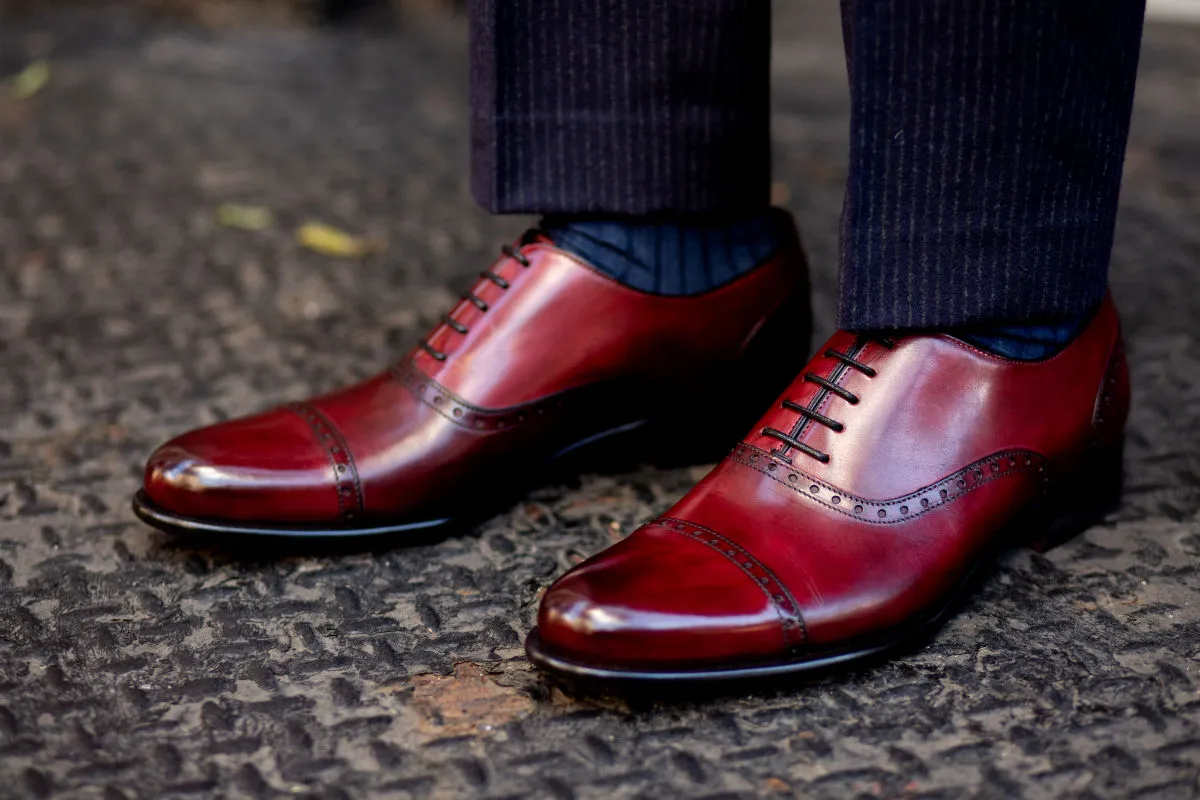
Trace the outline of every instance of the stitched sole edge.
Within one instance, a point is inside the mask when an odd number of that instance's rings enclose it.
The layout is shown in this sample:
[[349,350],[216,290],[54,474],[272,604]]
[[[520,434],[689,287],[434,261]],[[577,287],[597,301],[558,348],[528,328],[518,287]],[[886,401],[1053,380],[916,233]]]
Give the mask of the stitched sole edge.
[[292,526],[279,524],[268,527],[240,524],[233,522],[220,522],[176,515],[157,507],[142,490],[135,495],[132,502],[133,511],[138,518],[150,525],[162,529],[193,534],[205,533],[304,538],[363,537],[421,530],[429,530],[450,525],[453,520],[449,518],[412,522],[359,527],[313,526]]
[[535,627],[526,639],[526,654],[535,666],[571,678],[628,683],[653,682],[705,682],[734,681],[824,670],[830,667],[864,659],[882,653],[908,641],[904,640],[873,647],[809,659],[725,667],[716,666],[691,670],[628,670],[593,666],[552,655],[543,648],[538,632]]

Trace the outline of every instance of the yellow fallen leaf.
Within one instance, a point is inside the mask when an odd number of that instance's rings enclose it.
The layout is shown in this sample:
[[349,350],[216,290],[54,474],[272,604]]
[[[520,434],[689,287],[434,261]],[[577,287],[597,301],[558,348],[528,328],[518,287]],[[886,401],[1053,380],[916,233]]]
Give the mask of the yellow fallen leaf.
[[265,207],[233,204],[222,204],[217,208],[216,213],[217,220],[223,226],[245,230],[261,230],[270,226],[274,220],[271,211]]
[[297,240],[304,246],[328,256],[344,258],[362,258],[382,251],[384,246],[379,242],[355,236],[323,223],[310,222],[303,225],[297,232]]
[[39,92],[46,85],[49,80],[51,72],[49,62],[42,59],[31,63],[14,78],[12,86],[13,95],[20,100],[28,99]]

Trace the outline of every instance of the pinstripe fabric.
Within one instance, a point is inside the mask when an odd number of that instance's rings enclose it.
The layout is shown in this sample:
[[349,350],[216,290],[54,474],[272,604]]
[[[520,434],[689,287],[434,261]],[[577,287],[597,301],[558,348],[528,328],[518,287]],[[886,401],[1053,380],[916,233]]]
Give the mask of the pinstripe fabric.
[[1095,307],[1104,293],[1140,43],[1144,0],[843,0],[843,10],[852,99],[849,175],[842,222],[839,322],[845,328],[928,328],[1073,316]]
[[494,213],[751,213],[768,205],[770,176],[769,109],[770,1],[766,0],[471,0],[472,190],[479,204]]
[[[1100,301],[1105,285],[1140,42],[1144,0],[841,0],[851,89],[850,168],[841,228],[839,319],[844,328],[925,328],[1055,319],[1084,312]],[[472,185],[478,202],[492,212],[640,214],[750,212],[766,205],[769,185],[768,100],[769,3],[765,0],[472,0]]]

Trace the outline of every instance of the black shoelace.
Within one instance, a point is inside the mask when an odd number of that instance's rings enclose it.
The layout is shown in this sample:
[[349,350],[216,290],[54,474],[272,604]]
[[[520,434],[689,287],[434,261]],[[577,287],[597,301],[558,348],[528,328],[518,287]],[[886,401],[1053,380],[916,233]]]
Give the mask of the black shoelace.
[[[505,245],[500,249],[504,255],[514,260],[523,267],[528,268],[531,264],[530,260],[518,249],[510,245]],[[481,273],[482,278],[486,279],[503,290],[510,289],[510,283],[501,276],[490,270],[486,270]],[[442,322],[453,330],[462,335],[469,333],[469,328],[449,314],[443,317]],[[439,362],[446,360],[447,354],[435,348],[426,340],[422,340],[418,343],[429,355]],[[488,304],[473,292],[469,291],[462,297],[482,312],[487,312],[489,308]]]
[[838,434],[846,429],[844,424],[815,410],[831,394],[842,398],[853,406],[860,402],[860,398],[836,382],[845,369],[854,369],[869,377],[875,377],[878,371],[857,359],[869,341],[874,341],[891,351],[896,346],[893,341],[885,337],[860,336],[848,354],[828,348],[823,355],[841,362],[829,379],[811,372],[804,372],[804,380],[822,387],[807,407],[788,399],[782,401],[781,407],[800,413],[801,418],[790,433],[770,427],[763,428],[762,435],[778,439],[789,447],[800,451],[824,464],[830,461],[829,455],[799,440],[804,428],[810,423],[824,425]]

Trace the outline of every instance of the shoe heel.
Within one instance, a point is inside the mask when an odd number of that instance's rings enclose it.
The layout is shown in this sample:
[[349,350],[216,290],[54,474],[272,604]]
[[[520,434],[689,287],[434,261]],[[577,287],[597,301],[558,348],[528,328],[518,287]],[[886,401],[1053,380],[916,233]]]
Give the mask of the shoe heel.
[[1090,465],[1049,496],[1044,507],[1041,525],[1035,527],[1035,534],[1028,538],[1024,545],[1040,553],[1044,553],[1064,543],[1090,528],[1103,522],[1108,515],[1116,511],[1120,503],[1120,495],[1123,483],[1123,446],[1117,447],[1094,454],[1088,460]]

